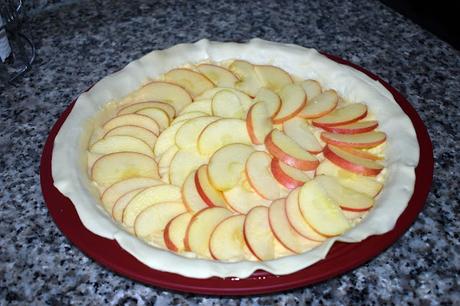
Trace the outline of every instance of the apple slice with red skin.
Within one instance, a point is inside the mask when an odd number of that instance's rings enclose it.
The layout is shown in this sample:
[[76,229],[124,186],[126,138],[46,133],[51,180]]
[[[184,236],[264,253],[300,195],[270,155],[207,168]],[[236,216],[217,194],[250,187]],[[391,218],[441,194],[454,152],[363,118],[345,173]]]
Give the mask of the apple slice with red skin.
[[244,229],[243,227],[245,241],[251,252],[261,261],[270,260],[275,258],[275,238],[270,227],[268,207],[258,206],[253,208],[247,213],[244,224]]
[[176,68],[168,71],[164,76],[166,81],[177,84],[184,88],[194,97],[198,96],[205,91],[214,87],[214,85],[211,80],[210,80],[202,74],[198,72],[189,69],[183,68]]
[[226,202],[221,192],[214,187],[210,181],[208,174],[208,165],[202,165],[197,169],[195,177],[195,183],[198,193],[205,203],[209,206],[219,206],[224,207],[226,206]]
[[336,165],[351,172],[366,176],[376,176],[383,170],[384,166],[376,161],[371,160],[357,156],[338,147],[330,145],[327,145],[323,151],[324,157]]
[[187,229],[184,244],[186,250],[191,251],[201,257],[208,258],[212,258],[209,248],[209,242],[213,231],[220,222],[232,215],[230,211],[225,208],[219,207],[210,207],[202,210],[195,214],[192,218]]
[[290,84],[283,87],[279,93],[282,102],[279,110],[272,119],[274,124],[279,124],[284,122],[294,117],[301,112],[306,105],[307,101],[307,97],[304,90],[300,85],[294,84]]
[[132,190],[119,197],[112,207],[112,209],[111,214],[113,219],[121,223],[122,221],[123,213],[125,208],[134,197],[139,193],[145,189],[146,188],[140,188],[138,189]]
[[325,142],[332,145],[347,147],[356,148],[371,148],[380,145],[386,141],[386,135],[384,132],[376,131],[364,133],[358,134],[339,134],[324,132],[321,133],[321,139]]
[[134,152],[142,154],[149,156],[153,158],[154,157],[152,149],[143,141],[137,138],[130,136],[117,135],[105,137],[99,140],[92,145],[89,149],[90,152],[98,154],[108,154],[120,152]]
[[285,187],[289,189],[294,189],[297,187],[301,186],[312,178],[308,174],[296,168],[290,166],[286,164],[275,158],[273,158],[271,162],[271,171],[273,175],[278,182]]
[[151,107],[149,108],[145,108],[137,111],[136,114],[139,114],[147,116],[154,120],[158,123],[160,130],[161,131],[162,131],[168,127],[169,127],[171,120],[167,112],[160,108],[156,107]]
[[250,184],[257,194],[264,198],[268,200],[275,200],[283,197],[288,194],[288,190],[278,183],[271,172],[270,167],[271,162],[272,158],[268,153],[261,151],[256,151],[251,154],[247,160],[245,169],[246,171],[246,176]]
[[235,83],[238,82],[238,78],[229,70],[223,67],[217,65],[209,64],[201,64],[196,67],[196,69],[214,83],[217,87],[234,87]]
[[113,129],[120,126],[131,125],[139,126],[144,128],[154,133],[157,137],[159,134],[160,128],[157,122],[151,118],[147,116],[139,114],[125,114],[123,115],[119,115],[109,120],[103,125],[103,129],[106,131]]
[[341,146],[340,148],[345,151],[357,156],[367,159],[376,161],[381,160],[384,158],[369,152],[358,149],[353,148],[349,147],[345,147]]
[[189,212],[196,212],[209,206],[202,198],[199,194],[196,186],[195,181],[196,171],[189,174],[184,183],[181,190],[182,194],[182,198],[186,207]]
[[318,95],[313,98],[310,98],[307,92],[307,104],[304,108],[297,116],[307,119],[312,119],[319,118],[328,114],[333,111],[336,107],[338,103],[338,97],[337,93],[333,90],[326,90],[326,91]]
[[318,159],[313,155],[306,151],[298,144],[291,138],[286,135],[282,132],[274,128],[271,133],[266,137],[265,141],[265,145],[270,154],[271,154],[278,159],[291,166],[297,168],[301,170],[314,170],[319,164]]
[[372,131],[378,127],[378,122],[374,120],[369,120],[371,121],[362,121],[354,122],[349,124],[333,126],[322,126],[321,128],[328,132],[340,134],[357,134],[364,133]]
[[155,101],[148,101],[146,102],[141,102],[132,104],[125,106],[119,110],[117,114],[120,115],[124,114],[135,113],[140,110],[147,108],[157,108],[161,109],[166,112],[170,120],[171,120],[175,117],[176,113],[175,108],[171,105],[167,103],[163,102]]
[[297,233],[294,228],[290,224],[286,212],[286,206],[285,199],[280,199],[273,201],[269,208],[269,223],[272,231],[276,239],[286,248],[295,253],[302,253],[320,244],[319,243],[308,239]]
[[321,86],[318,81],[312,80],[305,80],[299,83],[299,85],[301,85],[305,92],[307,96],[307,104],[318,96],[322,93],[322,89]]
[[315,177],[315,179],[332,199],[338,203],[342,209],[356,212],[369,210],[374,204],[373,198],[365,194],[346,187],[342,186],[337,179],[331,176],[321,175]]
[[311,130],[311,128],[305,119],[301,118],[294,118],[283,123],[283,130],[285,134],[291,138],[296,142],[304,149],[313,154],[317,154],[321,152],[323,148]]
[[251,106],[247,115],[246,121],[248,133],[250,137],[253,144],[263,144],[265,137],[269,134],[273,127],[270,114],[267,110],[265,102],[258,102]]
[[334,126],[348,124],[355,122],[367,116],[367,105],[360,103],[353,103],[340,108],[337,108],[331,112],[326,115],[319,118],[313,120],[312,123],[314,126],[321,127]]
[[242,60],[236,60],[229,66],[229,70],[238,77],[239,81],[235,83],[235,88],[242,91],[252,97],[254,97],[259,89],[262,85],[254,69],[254,65],[246,61]]
[[107,132],[104,136],[104,138],[112,136],[129,136],[137,138],[143,141],[152,149],[153,149],[156,143],[158,137],[152,132],[142,127],[137,126],[133,125],[122,125],[124,126],[119,126],[112,129]]
[[288,73],[282,69],[278,67],[270,65],[254,65],[254,69],[257,75],[264,85],[267,88],[276,92],[280,91],[283,87],[289,84],[293,83],[292,79]]
[[328,238],[314,230],[304,218],[300,209],[299,202],[299,196],[300,188],[295,188],[297,189],[292,190],[286,199],[286,204],[285,208],[287,217],[290,224],[293,228],[299,234],[307,239],[314,241],[321,242]]
[[257,193],[253,189],[248,182],[244,180],[235,186],[231,189],[222,193],[228,206],[234,211],[242,214],[246,214],[251,208],[258,206],[270,206],[271,201],[263,198]]
[[218,224],[213,231],[209,243],[209,248],[212,258],[217,260],[232,261],[240,261],[245,259],[248,257],[245,253],[246,244],[244,239],[244,235],[243,231],[245,219],[245,215],[234,215],[225,219]]
[[189,213],[190,212],[185,212],[175,217],[168,222],[164,230],[164,242],[166,247],[170,250],[174,252],[181,252],[185,250],[184,240],[188,226],[192,218],[193,214]]
[[263,87],[258,90],[258,91],[254,99],[255,102],[263,102],[265,105],[270,117],[273,118],[275,115],[279,110],[281,106],[281,100],[278,94],[264,87]]

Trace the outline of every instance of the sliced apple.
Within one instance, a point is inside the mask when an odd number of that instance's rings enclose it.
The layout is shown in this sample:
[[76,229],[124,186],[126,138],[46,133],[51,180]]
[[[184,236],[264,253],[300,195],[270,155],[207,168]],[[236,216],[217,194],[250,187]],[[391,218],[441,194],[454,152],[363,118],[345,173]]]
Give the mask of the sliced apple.
[[[326,91],[318,95],[313,98],[308,97],[308,92],[307,95],[307,100],[308,98],[307,104],[303,110],[297,115],[302,118],[311,119],[318,118],[326,115],[333,111],[336,107],[340,98],[338,96],[335,90],[326,90]],[[315,93],[313,90],[313,94]]]
[[323,152],[325,158],[329,160],[336,165],[342,168],[355,173],[367,176],[376,176],[383,170],[384,166],[378,162],[357,156],[342,149],[338,147],[330,145],[327,145]]
[[283,123],[283,130],[285,134],[291,138],[297,143],[304,149],[313,154],[317,154],[321,152],[323,148],[313,133],[310,126],[305,119],[299,118],[294,118]]
[[314,99],[322,93],[322,89],[320,83],[314,80],[305,80],[299,83],[299,85],[301,85],[305,92],[307,96],[307,104],[314,100]]
[[113,219],[121,223],[122,221],[123,214],[124,210],[131,200],[139,193],[145,189],[146,188],[140,188],[138,189],[132,190],[123,195],[119,198],[117,200],[114,204],[111,211],[111,216],[112,214]]
[[282,69],[278,67],[270,65],[255,65],[254,70],[259,78],[262,82],[265,87],[276,92],[280,91],[283,87],[289,84],[293,83],[292,79],[288,73]]
[[164,228],[173,218],[185,212],[186,212],[185,207],[182,202],[160,202],[146,208],[136,217],[134,224],[134,231],[135,235],[147,241],[161,246],[165,246],[164,237]]
[[301,170],[314,170],[318,166],[319,162],[317,158],[313,155],[306,151],[291,138],[286,135],[282,132],[276,129],[275,129],[265,138],[265,145],[267,149],[273,156],[287,164],[293,167],[297,168]]
[[227,90],[222,90],[215,94],[212,100],[212,105],[211,103],[212,111],[213,115],[225,118],[231,118],[242,119],[244,114],[244,110],[240,100],[238,96],[231,91]]
[[286,248],[295,253],[302,253],[306,251],[311,249],[319,244],[319,243],[308,239],[296,232],[294,228],[290,224],[286,212],[286,208],[285,199],[280,199],[273,201],[269,208],[269,221],[270,227],[276,239]]
[[214,84],[206,77],[202,74],[192,70],[183,68],[179,68],[177,69],[173,69],[167,72],[164,76],[165,80],[169,82],[178,84],[184,88],[194,97],[195,97],[207,90],[214,87]]
[[383,160],[384,158],[378,155],[370,153],[370,152],[364,150],[352,148],[353,147],[347,147],[341,146],[340,148],[345,151],[350,153],[356,156],[371,160],[376,161]]
[[152,132],[144,128],[138,126],[132,125],[125,125],[123,126],[119,126],[108,131],[104,136],[104,138],[114,136],[129,136],[134,137],[143,141],[152,149],[153,149],[157,140],[157,136]]
[[204,258],[212,258],[209,248],[209,242],[213,231],[218,224],[232,214],[230,211],[225,208],[219,207],[210,207],[202,210],[193,216],[188,226],[184,243],[185,243],[185,248]]
[[176,113],[178,113],[186,106],[192,102],[192,97],[185,89],[178,85],[166,82],[155,81],[147,84],[134,93],[131,99],[136,102],[141,102],[156,101],[163,102],[169,104],[174,107]]
[[271,118],[275,116],[275,115],[279,110],[281,106],[281,100],[278,94],[277,94],[269,89],[263,87],[258,90],[258,91],[254,99],[255,102],[263,102],[265,105],[268,113]]
[[225,146],[216,151],[209,160],[208,169],[208,176],[213,186],[218,190],[224,191],[228,190],[237,185],[240,178],[244,171],[246,161],[254,150],[252,146],[244,144],[234,143]]
[[219,119],[218,117],[205,116],[207,117],[200,117],[194,118],[189,120],[178,129],[175,138],[176,145],[181,149],[197,151],[198,149],[197,147],[198,139],[203,129],[211,123]]
[[332,145],[347,147],[356,148],[369,148],[377,146],[385,142],[386,138],[386,133],[378,131],[369,132],[358,134],[338,134],[325,132],[321,133],[321,139],[325,142]]
[[137,138],[129,136],[110,136],[100,140],[95,143],[89,148],[91,152],[99,154],[107,154],[119,152],[134,152],[143,154],[149,156],[153,158],[153,152],[149,146],[143,141]]
[[184,121],[177,123],[174,125],[172,125],[163,131],[159,136],[156,143],[154,148],[154,152],[155,156],[160,156],[169,149],[173,146],[175,146],[175,140],[176,134],[180,127],[188,121]]
[[245,219],[245,215],[234,215],[225,219],[218,224],[213,231],[210,238],[209,247],[212,258],[217,260],[234,261],[240,261],[246,259],[245,249],[246,245],[243,231]]
[[131,125],[139,126],[144,128],[150,131],[156,135],[159,135],[160,128],[157,122],[149,117],[144,115],[136,114],[125,114],[123,115],[119,115],[111,119],[104,124],[103,128],[106,132],[120,126]]
[[168,179],[164,180],[169,183],[170,183],[169,178],[169,171],[171,162],[173,159],[175,155],[179,150],[177,146],[173,145],[165,152],[160,156],[158,163],[160,176],[163,181],[165,177],[166,178]]
[[248,213],[248,211],[257,206],[270,206],[271,201],[263,198],[255,192],[248,182],[244,180],[238,184],[231,189],[224,192],[223,195],[228,206],[233,210],[239,213],[244,214]]
[[240,60],[236,60],[230,65],[229,69],[241,80],[235,83],[235,87],[240,90],[252,97],[254,97],[259,89],[262,85],[260,80],[259,80],[252,64],[246,61]]
[[271,156],[265,152],[261,151],[257,151],[252,153],[249,157],[246,162],[246,175],[250,184],[259,195],[264,198],[269,200],[273,200],[284,197],[288,194],[288,190],[277,182],[270,170],[271,166]]
[[373,198],[367,195],[341,185],[338,180],[331,176],[320,175],[315,177],[315,179],[332,199],[338,203],[342,209],[346,210],[355,211],[367,211],[373,206],[374,202]]
[[210,80],[218,87],[234,87],[236,82],[238,82],[238,78],[229,70],[223,67],[217,65],[209,64],[201,64],[197,66],[197,70],[204,75]]
[[299,201],[300,210],[306,221],[318,232],[325,236],[331,237],[341,235],[351,227],[350,223],[343,214],[338,203],[333,200],[326,192],[316,180],[312,180],[304,184],[304,186],[300,188]]
[[133,198],[126,207],[124,211],[123,216],[122,222],[128,227],[132,227],[138,215],[146,208],[155,204],[162,202],[182,202],[180,188],[173,185],[166,185],[161,185],[150,187],[144,190]]
[[190,112],[182,114],[175,118],[171,123],[171,125],[175,125],[180,123],[186,120],[189,120],[195,118],[201,117],[208,116],[208,114],[203,112],[195,111],[194,112]]
[[353,103],[340,108],[337,108],[331,112],[319,118],[314,119],[312,122],[313,125],[319,127],[330,126],[334,126],[348,124],[355,122],[367,116],[367,105],[360,103]]
[[357,134],[364,133],[372,131],[376,128],[378,127],[378,122],[374,120],[369,120],[371,121],[364,121],[354,122],[349,124],[333,126],[322,126],[322,129],[329,132],[333,133],[344,134]]
[[177,186],[182,186],[182,185],[189,174],[193,171],[197,169],[208,161],[208,158],[201,156],[198,152],[194,151],[179,150],[174,156],[171,162],[169,171],[170,183]]
[[163,110],[159,108],[153,107],[149,108],[142,109],[136,112],[138,114],[144,115],[149,117],[156,121],[159,125],[160,131],[162,131],[168,127],[169,127],[170,123],[170,119],[167,113]]
[[150,157],[143,154],[131,152],[119,152],[105,155],[96,160],[91,170],[91,177],[101,188],[106,188],[117,182],[135,177],[144,177],[158,179],[159,176],[157,163]]
[[197,112],[204,113],[210,115],[212,115],[212,110],[211,106],[212,100],[210,99],[204,99],[206,100],[201,100],[195,101],[187,106],[181,111],[180,115],[183,115],[187,113],[193,113]]
[[282,102],[279,110],[272,119],[275,124],[279,124],[284,122],[294,117],[302,111],[305,106],[307,102],[307,97],[304,90],[300,85],[294,84],[290,84],[283,87],[279,93]]
[[196,172],[195,179],[195,183],[198,193],[205,203],[209,206],[219,206],[224,207],[226,206],[226,202],[221,192],[214,187],[210,181],[208,174],[208,165],[202,165]]
[[269,134],[273,127],[270,115],[267,110],[265,102],[258,102],[251,107],[247,115],[246,122],[248,132],[251,139],[252,143],[257,144],[263,144],[265,137]]
[[292,191],[286,199],[286,204],[285,208],[287,217],[290,224],[296,232],[306,238],[314,241],[321,242],[327,239],[327,237],[320,234],[312,228],[310,224],[306,221],[300,209],[299,202],[299,196],[300,188],[297,188]]
[[128,105],[119,110],[118,115],[133,113],[135,113],[140,110],[147,108],[157,108],[161,109],[166,112],[170,120],[171,120],[175,117],[176,113],[175,108],[171,105],[167,103],[163,102],[153,101],[149,101],[145,102],[141,102],[133,104]]
[[112,208],[115,203],[120,197],[129,192],[133,190],[144,188],[157,185],[163,184],[163,182],[157,179],[144,177],[134,177],[116,183],[112,185],[103,192],[101,196],[101,201],[105,209],[110,213],[112,212]]
[[199,194],[196,186],[195,181],[196,170],[189,174],[184,183],[181,190],[182,192],[182,196],[184,204],[189,212],[196,212],[209,206],[202,198]]
[[164,230],[164,238],[165,246],[170,250],[176,252],[180,252],[185,251],[184,240],[186,233],[187,228],[192,218],[193,214],[186,212],[175,217],[169,221]]
[[270,227],[268,207],[258,206],[253,208],[247,213],[243,228],[245,240],[251,252],[261,261],[270,260],[275,258],[275,238]]
[[210,155],[212,154],[222,147],[228,144],[234,143],[251,144],[251,141],[247,130],[245,121],[238,119],[225,118],[218,120],[211,123],[203,130],[198,139],[198,148],[201,154],[206,155]]
[[238,96],[238,97],[243,108],[246,113],[254,102],[252,100],[248,95],[241,91],[234,88],[218,87],[217,88],[213,88],[209,90],[208,90],[194,100],[198,102],[202,100],[212,100],[215,95],[221,91],[229,91]]
[[275,158],[273,158],[271,162],[270,168],[273,175],[278,182],[286,188],[291,189],[301,186],[312,178],[308,174],[296,168],[290,166],[286,164]]
[[337,166],[329,160],[325,159],[321,163],[316,170],[316,175],[327,175],[336,177],[341,185],[354,190],[368,195],[369,196],[373,197],[377,196],[383,187],[383,184],[379,182],[372,178],[360,175],[349,171]]

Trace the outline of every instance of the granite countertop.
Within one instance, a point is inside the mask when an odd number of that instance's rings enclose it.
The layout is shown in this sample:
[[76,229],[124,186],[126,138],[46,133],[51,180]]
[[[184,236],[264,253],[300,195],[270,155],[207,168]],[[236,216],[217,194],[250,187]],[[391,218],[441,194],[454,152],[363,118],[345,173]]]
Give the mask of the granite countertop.
[[[384,304],[447,305],[460,304],[460,222],[458,218],[460,207],[458,195],[460,166],[458,160],[459,140],[460,54],[455,49],[376,1],[272,1],[159,1],[136,0],[126,1],[101,1],[81,0],[47,7],[34,13],[27,28],[37,44],[38,56],[32,71],[15,87],[0,84],[0,165],[1,169],[0,244],[0,305],[88,305],[203,304],[207,305],[338,304],[352,305],[365,304],[379,305]],[[424,210],[407,233],[381,255],[356,270],[314,286],[278,294],[243,298],[216,298],[177,293],[143,285],[112,273],[87,257],[61,234],[49,215],[40,190],[39,161],[44,142],[51,127],[73,98],[93,83],[153,49],[160,49],[184,42],[192,42],[202,38],[223,41],[245,41],[253,37],[313,47],[340,56],[366,68],[380,76],[405,95],[418,112],[428,128],[434,146],[435,174],[433,185]]]

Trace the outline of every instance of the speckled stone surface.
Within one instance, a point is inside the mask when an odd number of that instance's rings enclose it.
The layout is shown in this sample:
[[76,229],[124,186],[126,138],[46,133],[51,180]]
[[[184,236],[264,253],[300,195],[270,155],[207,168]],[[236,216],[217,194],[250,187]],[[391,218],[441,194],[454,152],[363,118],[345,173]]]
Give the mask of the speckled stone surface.
[[[152,305],[181,304],[221,305],[334,304],[354,305],[365,304],[460,305],[460,295],[459,188],[459,150],[460,53],[451,47],[376,1],[272,1],[159,1],[94,1],[84,0],[34,14],[28,29],[37,43],[38,57],[33,69],[15,88],[0,83],[0,202],[0,305]],[[424,210],[409,231],[394,245],[372,261],[351,272],[318,285],[279,294],[242,298],[217,298],[175,293],[137,283],[108,271],[84,255],[63,236],[50,218],[41,194],[39,180],[39,158],[47,135],[53,124],[72,99],[96,81],[149,51],[204,38],[223,41],[244,41],[253,37],[314,47],[342,57],[373,71],[403,93],[417,110],[427,126],[433,141],[436,164],[433,186]]]

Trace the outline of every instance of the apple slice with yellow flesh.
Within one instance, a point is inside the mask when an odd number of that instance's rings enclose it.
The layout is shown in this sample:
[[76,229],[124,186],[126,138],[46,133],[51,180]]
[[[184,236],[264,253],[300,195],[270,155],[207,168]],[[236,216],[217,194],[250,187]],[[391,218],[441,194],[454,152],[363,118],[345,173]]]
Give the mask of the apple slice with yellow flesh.
[[89,149],[91,152],[99,154],[107,154],[119,152],[134,152],[142,154],[149,156],[153,158],[154,157],[153,152],[149,146],[143,141],[137,138],[129,136],[109,136],[98,141],[92,145]]
[[180,112],[183,108],[192,102],[192,98],[190,94],[182,87],[178,85],[166,82],[157,81],[153,81],[145,85],[135,92],[130,98],[131,101],[137,102],[141,102],[156,101],[163,102],[169,104],[174,107],[176,114]]
[[333,126],[322,126],[322,130],[323,129],[328,132],[340,134],[357,134],[364,133],[372,131],[378,127],[378,122],[374,120],[369,120],[371,121],[363,121],[355,122],[348,124]]
[[254,65],[254,69],[258,77],[262,82],[265,87],[276,92],[280,91],[283,87],[289,84],[293,83],[292,79],[288,73],[282,69],[278,67],[270,65]]
[[340,148],[345,151],[350,153],[356,156],[371,160],[376,161],[382,160],[385,159],[381,156],[381,152],[379,155],[377,155],[361,149],[356,149],[351,147],[347,147],[341,146]]
[[285,205],[286,213],[289,223],[297,233],[306,238],[310,240],[320,242],[324,241],[327,237],[322,235],[313,229],[309,223],[305,219],[300,209],[299,202],[299,196],[300,188],[295,188],[297,189],[292,190],[286,199],[286,203]]
[[217,225],[222,221],[232,215],[230,211],[222,207],[209,207],[200,211],[193,216],[188,226],[184,242],[186,250],[190,250],[199,256],[205,258],[212,258],[209,248],[209,243],[212,233]]
[[246,245],[243,231],[245,219],[245,215],[235,215],[227,218],[222,221],[216,226],[211,235],[209,243],[210,254],[215,260],[234,261],[239,261],[247,259],[245,252]]
[[324,157],[339,167],[347,170],[351,172],[366,176],[376,176],[383,170],[384,166],[381,164],[375,161],[357,156],[347,151],[335,146],[327,145],[323,151]]
[[164,102],[152,101],[149,101],[145,102],[141,102],[128,105],[119,110],[118,115],[133,113],[135,113],[143,109],[150,108],[157,108],[162,110],[166,112],[170,120],[171,120],[175,117],[176,113],[175,108],[169,104]]
[[181,126],[185,124],[187,122],[185,119],[184,121],[177,123],[174,125],[172,125],[166,129],[159,135],[156,143],[154,148],[154,152],[155,156],[160,156],[173,146],[175,146],[176,141],[175,140],[176,134]]
[[386,135],[384,132],[376,131],[364,133],[358,134],[339,134],[324,132],[321,133],[321,139],[325,142],[332,145],[347,147],[356,148],[369,148],[377,146],[385,142],[386,140]]
[[225,145],[233,143],[252,144],[246,127],[246,123],[244,120],[229,118],[223,118],[209,124],[201,133],[198,139],[198,149],[201,154],[209,156]]
[[264,87],[263,87],[258,90],[256,95],[254,99],[255,102],[262,102],[265,104],[268,114],[272,119],[279,110],[281,106],[281,100],[278,94],[277,94],[271,90]]
[[115,220],[121,223],[122,222],[123,214],[124,210],[131,200],[139,193],[145,189],[146,188],[140,188],[138,189],[132,190],[123,195],[119,198],[117,200],[114,204],[112,208],[111,214],[114,220]]
[[96,160],[91,169],[91,177],[101,188],[106,188],[120,181],[135,177],[144,177],[157,179],[159,178],[158,167],[154,159],[146,155],[132,152],[118,152],[105,155]]
[[349,171],[337,166],[329,160],[325,159],[321,163],[316,170],[316,175],[326,175],[335,177],[339,182],[342,185],[346,187],[365,194],[371,197],[377,196],[381,190],[383,186],[383,184],[372,178],[360,175]]
[[231,91],[227,90],[222,90],[215,94],[212,100],[211,106],[213,115],[225,118],[231,118],[242,119],[244,114],[244,109],[238,96]]
[[318,81],[312,80],[304,80],[299,83],[299,85],[301,85],[305,92],[307,96],[307,104],[318,96],[322,93],[322,90],[321,86]]
[[198,192],[196,187],[195,180],[196,170],[189,174],[184,183],[181,190],[182,192],[182,196],[184,204],[189,212],[196,212],[209,206],[201,197]]
[[252,153],[249,157],[246,162],[246,175],[250,184],[257,193],[262,197],[268,200],[273,200],[284,197],[288,194],[288,190],[283,186],[278,183],[271,172],[270,168],[272,158],[268,153],[261,151],[257,151]]
[[307,171],[316,169],[319,163],[318,159],[316,157],[305,150],[291,138],[286,135],[282,132],[276,129],[275,129],[265,138],[265,145],[267,149],[273,156],[287,164],[298,169]]
[[234,143],[225,146],[216,151],[209,160],[208,171],[209,178],[213,186],[218,190],[224,191],[228,190],[237,185],[242,173],[244,173],[245,165],[246,161],[254,150],[252,146],[244,144]]
[[157,122],[149,117],[144,115],[136,114],[125,114],[123,115],[119,115],[111,119],[104,124],[103,128],[106,132],[120,126],[131,125],[139,126],[144,128],[150,131],[156,135],[159,135],[160,128]]
[[181,252],[185,250],[184,241],[185,236],[187,228],[192,218],[193,214],[188,212],[186,212],[177,216],[170,220],[164,229],[164,238],[165,246],[170,250],[174,252]]
[[314,119],[312,122],[313,125],[318,127],[329,126],[334,126],[348,124],[355,122],[367,116],[367,105],[360,103],[353,103],[340,108],[336,108],[331,112],[319,118]]
[[184,113],[175,118],[171,123],[171,126],[174,125],[178,124],[184,121],[189,120],[194,118],[208,116],[208,114],[203,112],[197,111],[192,112]]
[[166,185],[161,185],[150,187],[144,190],[133,198],[126,207],[124,211],[123,216],[122,222],[128,227],[132,227],[138,215],[146,208],[152,205],[162,202],[180,202],[182,201],[180,189],[179,187],[173,185],[165,184]]
[[161,202],[148,207],[141,212],[137,217],[134,224],[134,232],[136,236],[150,243],[163,247],[165,246],[164,235],[164,228],[173,218],[185,212],[186,212],[185,208],[182,202]]
[[299,118],[294,118],[283,123],[283,130],[285,134],[291,138],[297,143],[304,149],[313,154],[317,154],[321,152],[323,148],[311,130],[310,126],[305,119]]
[[176,144],[180,149],[198,151],[197,145],[198,139],[203,129],[211,123],[219,119],[218,117],[204,116],[206,117],[200,117],[194,118],[189,120],[178,129],[175,138]]
[[198,152],[194,151],[183,150],[179,150],[174,156],[169,167],[169,173],[170,183],[177,186],[182,186],[185,180],[189,174],[193,171],[197,169],[202,165],[207,163],[208,158],[199,154]]
[[158,160],[160,179],[169,184],[170,182],[170,178],[169,174],[170,166],[171,162],[175,155],[179,150],[177,146],[173,145],[165,152],[159,157],[159,162]]
[[331,176],[321,175],[315,177],[315,179],[332,199],[339,203],[340,207],[345,210],[356,211],[367,211],[373,206],[374,202],[373,198],[365,194],[343,186],[340,184],[338,180]]
[[226,207],[226,202],[223,196],[221,191],[217,190],[210,181],[208,174],[208,165],[203,165],[197,169],[195,177],[195,183],[198,193],[205,203],[209,206],[217,206]]
[[142,109],[136,112],[136,114],[139,114],[147,116],[151,118],[157,122],[161,131],[162,131],[167,128],[170,124],[170,119],[167,113],[163,110],[159,108],[153,107],[148,108]]
[[164,76],[165,80],[169,82],[178,84],[184,88],[194,97],[195,97],[207,90],[214,87],[214,84],[206,77],[202,74],[192,70],[183,68],[179,68],[177,69],[173,69],[167,72]]
[[126,125],[122,126],[119,126],[112,129],[107,132],[104,136],[104,138],[114,136],[129,136],[134,137],[143,141],[152,149],[154,148],[156,142],[158,137],[152,132],[144,128],[138,126],[132,125]]
[[275,258],[275,238],[270,227],[268,207],[258,206],[253,208],[247,213],[243,228],[245,241],[251,252],[261,261],[270,260]]
[[[308,91],[307,94],[307,99],[308,99],[306,107],[298,114],[298,116],[306,119],[310,119],[319,118],[328,114],[333,111],[336,107],[339,99],[336,91],[332,90],[326,90],[326,91],[312,98],[308,96]],[[313,94],[317,93],[313,89]]]
[[306,105],[307,101],[307,97],[304,90],[300,85],[294,84],[290,84],[283,87],[279,93],[282,102],[279,110],[272,119],[274,124],[279,124],[284,122],[294,117],[301,112]]
[[351,227],[350,223],[343,214],[337,202],[332,199],[319,183],[318,181],[314,179],[304,184],[304,186],[300,188],[299,201],[300,210],[306,221],[318,232],[325,236],[331,237],[341,235]]
[[101,201],[105,209],[110,213],[111,213],[113,206],[118,199],[125,194],[133,190],[144,188],[157,185],[163,184],[163,182],[157,179],[144,177],[134,177],[116,183],[112,185],[103,192],[101,196]]
[[204,92],[203,94],[196,98],[194,103],[204,100],[210,101],[215,95],[221,91],[229,91],[238,96],[239,99],[245,111],[247,111],[254,102],[253,103],[252,98],[245,93],[237,89],[228,87],[215,87]]
[[235,83],[235,88],[244,92],[253,98],[257,92],[262,86],[261,82],[257,76],[257,75],[252,64],[246,61],[240,60],[235,60],[228,68],[238,77],[239,81]]
[[272,174],[278,182],[286,188],[291,189],[301,186],[312,178],[308,174],[296,168],[290,166],[286,164],[275,158],[273,158],[270,165]]
[[252,143],[257,144],[263,144],[265,138],[270,132],[273,128],[273,126],[269,112],[267,110],[265,102],[257,102],[250,108],[246,119],[247,129],[252,142]]
[[201,100],[195,101],[184,108],[179,115],[183,115],[187,113],[197,112],[204,113],[208,115],[212,115],[212,109],[211,107],[212,99],[204,99],[206,100]]
[[273,201],[269,208],[269,221],[270,227],[276,239],[286,248],[290,250],[295,253],[302,253],[315,247],[320,243],[308,239],[298,234],[290,224],[286,212],[286,207],[285,199],[279,199],[274,201]]
[[270,200],[266,200],[256,193],[246,180],[243,179],[242,181],[231,189],[222,193],[228,206],[233,210],[239,213],[244,214],[248,213],[249,210],[257,206],[269,206],[271,202]]
[[198,71],[204,75],[210,80],[218,87],[234,87],[236,82],[238,82],[238,78],[229,70],[223,67],[217,65],[209,64],[201,64],[196,67]]

